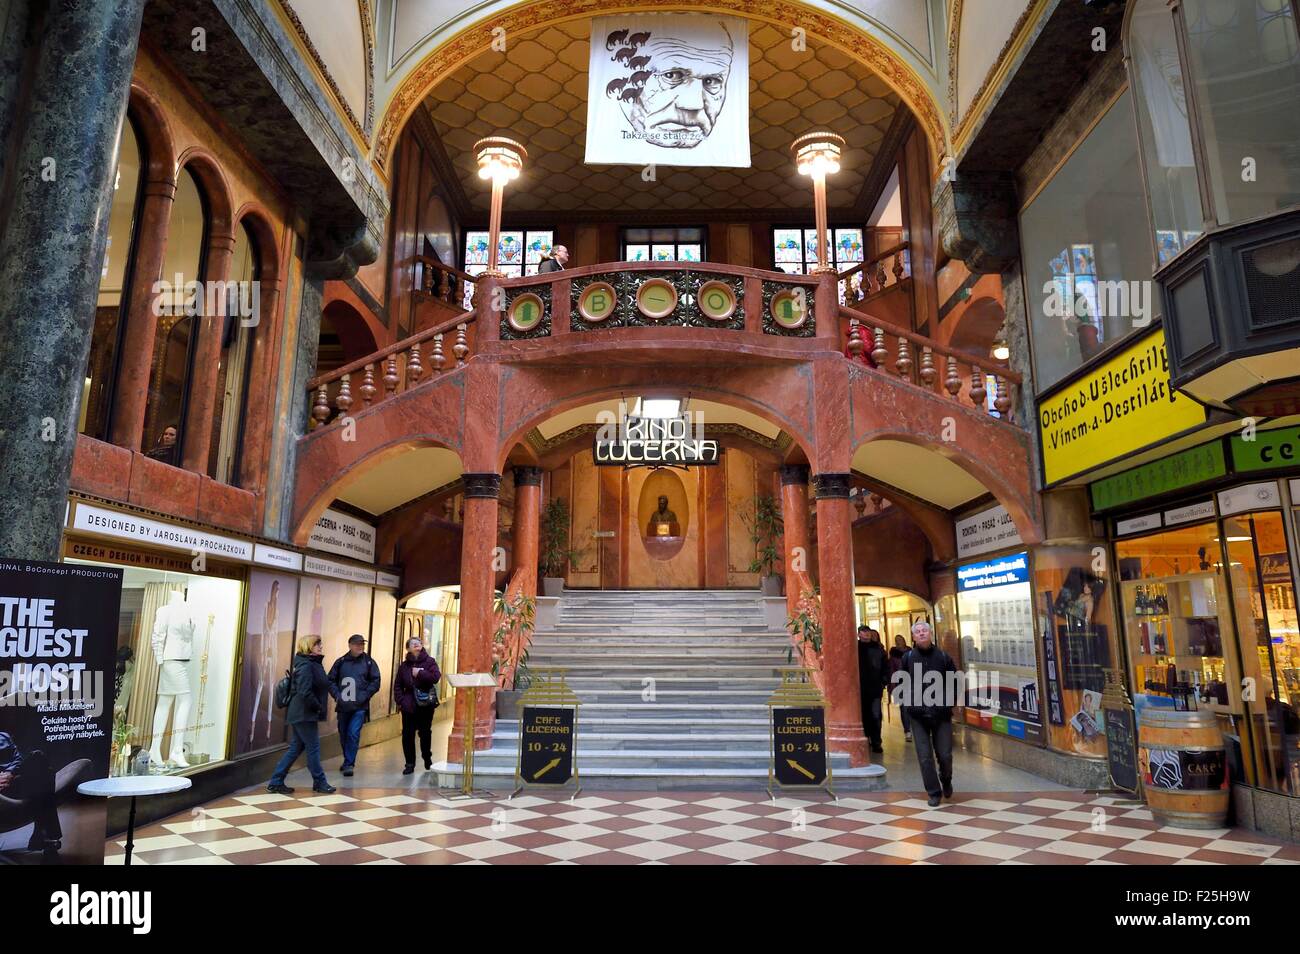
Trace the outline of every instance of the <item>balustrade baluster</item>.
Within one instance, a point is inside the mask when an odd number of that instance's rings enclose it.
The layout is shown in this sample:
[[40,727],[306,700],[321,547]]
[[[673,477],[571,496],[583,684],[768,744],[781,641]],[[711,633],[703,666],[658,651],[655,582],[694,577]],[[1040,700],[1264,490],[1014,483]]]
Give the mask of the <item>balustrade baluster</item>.
[[440,271],[439,297],[445,300],[450,300],[450,280],[451,276],[446,271]]
[[467,326],[464,322],[456,326],[457,333],[455,343],[453,347],[453,354],[455,355],[457,368],[463,367],[469,350],[466,332]]
[[385,372],[383,377],[386,393],[385,397],[390,397],[395,393],[400,380],[398,373],[396,359],[394,355],[390,355],[387,360],[385,366]]
[[318,426],[324,424],[330,416],[331,410],[330,410],[327,386],[325,383],[321,383],[317,390],[312,411],[312,417],[316,421]]
[[1005,417],[1010,408],[1012,403],[1007,384],[1000,375],[994,375],[995,394],[994,407],[999,413]]
[[903,262],[902,252],[900,251],[895,253],[893,266],[892,270],[896,281],[901,281],[904,275],[905,270]]
[[378,389],[375,384],[373,363],[365,365],[362,384],[359,390],[362,397],[363,402],[367,408],[371,406]]
[[898,348],[895,363],[895,367],[896,371],[900,377],[906,377],[909,375],[913,362],[911,357],[909,340],[904,336],[898,336]]
[[350,373],[341,375],[339,391],[335,399],[335,405],[341,418],[347,416],[349,410],[353,403],[353,399],[350,388]]
[[876,262],[874,274],[877,290],[883,290],[887,281],[887,276],[883,260]]
[[977,366],[972,366],[971,374],[970,399],[975,406],[983,407],[987,393],[983,370]]
[[860,357],[865,349],[865,343],[862,338],[860,324],[856,317],[851,317],[849,325],[848,342],[848,349],[851,356],[855,358]]
[[934,366],[932,350],[929,346],[924,346],[922,351],[919,375],[922,382],[928,387],[932,385],[935,381],[937,376],[937,372]]
[[956,358],[950,354],[946,360],[946,372],[944,386],[947,391],[951,396],[956,397],[961,389],[962,384],[959,372]]
[[871,352],[871,356],[874,363],[878,368],[883,368],[885,362],[888,357],[888,350],[885,341],[885,335],[882,328],[877,327],[873,329],[873,348]]
[[434,336],[434,349],[432,355],[431,360],[435,373],[440,372],[445,364],[445,356],[443,350],[443,334],[439,333]]
[[408,388],[419,382],[424,370],[421,361],[420,344],[416,341],[410,348],[406,365],[407,379],[407,384]]

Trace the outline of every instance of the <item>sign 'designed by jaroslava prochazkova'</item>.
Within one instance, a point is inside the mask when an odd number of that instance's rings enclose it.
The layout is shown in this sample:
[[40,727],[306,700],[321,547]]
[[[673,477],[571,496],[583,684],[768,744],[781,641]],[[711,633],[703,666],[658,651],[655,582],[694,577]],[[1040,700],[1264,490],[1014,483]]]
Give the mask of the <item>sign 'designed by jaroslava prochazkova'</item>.
[[701,166],[747,168],[751,165],[749,128],[748,23],[742,18],[698,14],[660,13],[616,15],[592,18],[586,163],[603,164]]

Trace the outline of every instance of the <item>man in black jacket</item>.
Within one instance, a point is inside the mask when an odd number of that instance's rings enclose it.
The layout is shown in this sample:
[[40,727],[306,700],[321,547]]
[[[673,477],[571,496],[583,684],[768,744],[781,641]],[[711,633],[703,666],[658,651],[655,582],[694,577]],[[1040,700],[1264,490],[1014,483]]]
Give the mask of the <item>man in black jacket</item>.
[[339,732],[343,753],[342,776],[352,777],[363,725],[368,718],[369,700],[380,690],[381,680],[378,666],[365,650],[365,638],[359,634],[353,634],[349,639],[349,651],[335,661],[328,675],[330,694],[335,701]]
[[858,660],[863,728],[870,742],[872,753],[882,753],[882,696],[888,684],[889,670],[888,654],[880,640],[878,632],[865,624],[858,627]]
[[957,668],[949,656],[935,645],[931,625],[922,621],[912,626],[914,647],[903,656],[901,668],[900,705],[905,706],[910,722],[916,751],[930,806],[939,806],[942,797],[952,798],[952,706],[958,701],[953,697],[955,681],[948,675],[957,673]]
[[551,249],[549,254],[539,264],[538,273],[543,274],[563,270],[569,258],[568,249],[562,245],[556,245]]

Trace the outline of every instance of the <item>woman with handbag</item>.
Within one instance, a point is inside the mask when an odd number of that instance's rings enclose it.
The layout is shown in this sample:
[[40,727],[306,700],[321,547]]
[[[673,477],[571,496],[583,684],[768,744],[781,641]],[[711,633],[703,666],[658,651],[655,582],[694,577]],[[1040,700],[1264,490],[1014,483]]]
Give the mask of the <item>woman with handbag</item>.
[[441,675],[435,659],[427,653],[420,638],[412,637],[406,642],[407,654],[398,671],[395,683],[395,695],[402,721],[402,744],[405,760],[404,775],[412,774],[415,766],[415,738],[418,733],[425,769],[429,771],[432,767],[431,725],[438,702],[436,687]]

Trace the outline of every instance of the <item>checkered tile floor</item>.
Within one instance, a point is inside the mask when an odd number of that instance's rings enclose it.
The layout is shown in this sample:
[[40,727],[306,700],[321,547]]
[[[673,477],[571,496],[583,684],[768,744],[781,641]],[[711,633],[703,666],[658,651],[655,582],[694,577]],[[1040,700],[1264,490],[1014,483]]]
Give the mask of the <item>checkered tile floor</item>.
[[[611,793],[561,801],[525,794],[512,800],[450,800],[374,788],[326,796],[287,797],[255,792],[234,796],[137,831],[133,864],[819,864],[1298,864],[1300,848],[1239,829],[1202,831],[1160,827],[1145,808],[1114,799],[1073,793],[961,793],[935,810],[914,794],[886,792],[829,800],[768,799],[762,794],[682,794]],[[108,864],[122,863],[122,838],[108,842]]]

